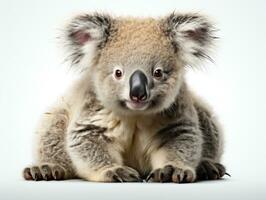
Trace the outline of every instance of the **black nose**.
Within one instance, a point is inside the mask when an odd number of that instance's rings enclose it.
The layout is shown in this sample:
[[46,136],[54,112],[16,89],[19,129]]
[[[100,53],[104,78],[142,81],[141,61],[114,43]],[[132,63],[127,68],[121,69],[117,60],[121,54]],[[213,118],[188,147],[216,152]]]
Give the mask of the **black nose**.
[[146,76],[142,71],[138,70],[137,70],[131,75],[130,80],[130,96],[131,100],[136,101],[145,101],[147,98],[147,83],[148,81]]

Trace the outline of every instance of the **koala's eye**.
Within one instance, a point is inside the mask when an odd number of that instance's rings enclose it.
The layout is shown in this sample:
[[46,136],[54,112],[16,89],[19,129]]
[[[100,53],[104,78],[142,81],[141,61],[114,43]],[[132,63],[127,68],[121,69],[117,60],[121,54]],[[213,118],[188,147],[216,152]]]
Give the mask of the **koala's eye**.
[[163,73],[162,69],[158,68],[154,70],[153,75],[156,79],[159,79],[163,77]]
[[123,74],[122,70],[118,69],[116,69],[115,68],[114,75],[116,79],[120,79],[121,78]]

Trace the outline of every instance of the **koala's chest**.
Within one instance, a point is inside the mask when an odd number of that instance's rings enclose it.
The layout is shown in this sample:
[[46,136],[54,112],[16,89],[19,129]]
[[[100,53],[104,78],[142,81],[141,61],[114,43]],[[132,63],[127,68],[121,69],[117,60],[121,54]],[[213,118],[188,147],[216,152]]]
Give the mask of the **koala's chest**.
[[111,147],[116,148],[123,157],[123,162],[127,165],[136,168],[144,173],[148,170],[150,164],[148,163],[149,159],[149,153],[153,143],[154,136],[158,131],[164,124],[163,120],[158,118],[152,118],[147,117],[137,118],[120,118],[110,113],[97,116],[93,117],[98,119],[94,121],[95,125],[103,126],[107,128],[106,136],[112,139],[113,142]]
[[113,140],[122,148],[122,150],[125,154],[130,153],[133,155],[144,153],[153,137],[151,137],[155,134],[159,127],[158,124],[153,124],[150,120],[146,119],[139,120],[123,119],[117,119],[117,121],[112,123],[113,126],[109,126],[106,135],[107,136],[114,139]]
[[149,170],[150,166],[149,159],[149,151],[152,146],[151,146],[154,134],[157,132],[158,126],[149,122],[149,120],[136,121],[132,121],[122,120],[114,129],[107,133],[109,136],[114,138],[115,144],[119,147],[121,151],[121,155],[123,156],[123,162],[127,165],[139,170],[139,171],[144,173]]

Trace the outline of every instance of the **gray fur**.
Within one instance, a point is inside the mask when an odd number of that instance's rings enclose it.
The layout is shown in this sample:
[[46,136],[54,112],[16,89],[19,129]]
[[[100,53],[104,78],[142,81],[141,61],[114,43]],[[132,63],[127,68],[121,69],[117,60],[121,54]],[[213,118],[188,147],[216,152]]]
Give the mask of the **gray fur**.
[[207,159],[211,159],[215,160],[218,156],[219,152],[219,140],[221,139],[219,133],[218,125],[215,123],[215,119],[206,108],[204,108],[196,104],[195,103],[195,107],[197,111],[199,119],[199,125],[201,130],[203,134],[203,146],[202,157]]
[[[67,178],[73,178],[75,177],[75,173],[72,164],[72,162],[65,148],[65,144],[66,134],[65,136],[66,129],[68,125],[67,118],[68,118],[68,114],[66,110],[60,110],[56,112],[52,121],[48,128],[43,132],[37,132],[40,142],[37,147],[38,154],[37,161],[38,163],[47,164],[52,166],[57,165],[61,167],[64,171],[65,174],[64,179]],[[51,115],[51,113],[46,113],[43,115]]]

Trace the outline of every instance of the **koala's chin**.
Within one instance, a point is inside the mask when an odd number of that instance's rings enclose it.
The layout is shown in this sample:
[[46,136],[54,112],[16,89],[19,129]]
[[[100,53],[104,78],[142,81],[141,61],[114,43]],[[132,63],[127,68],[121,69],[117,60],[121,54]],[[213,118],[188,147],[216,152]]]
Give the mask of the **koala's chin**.
[[[129,100],[121,100],[119,103],[119,107],[120,113],[133,114],[144,114],[148,112],[152,109],[152,103],[150,101],[140,102]],[[116,111],[115,108],[113,108],[113,111]]]
[[150,102],[148,101],[143,102],[135,101],[126,101],[125,103],[128,109],[135,111],[134,110],[142,111],[147,110],[150,104]]
[[119,106],[117,107],[110,108],[111,110],[123,115],[149,115],[158,113],[163,111],[169,107],[174,103],[172,102],[166,102],[161,100],[163,99],[159,98],[154,98],[156,99],[150,99],[143,102],[138,102],[130,100],[126,100],[122,101],[122,99],[119,103]]

